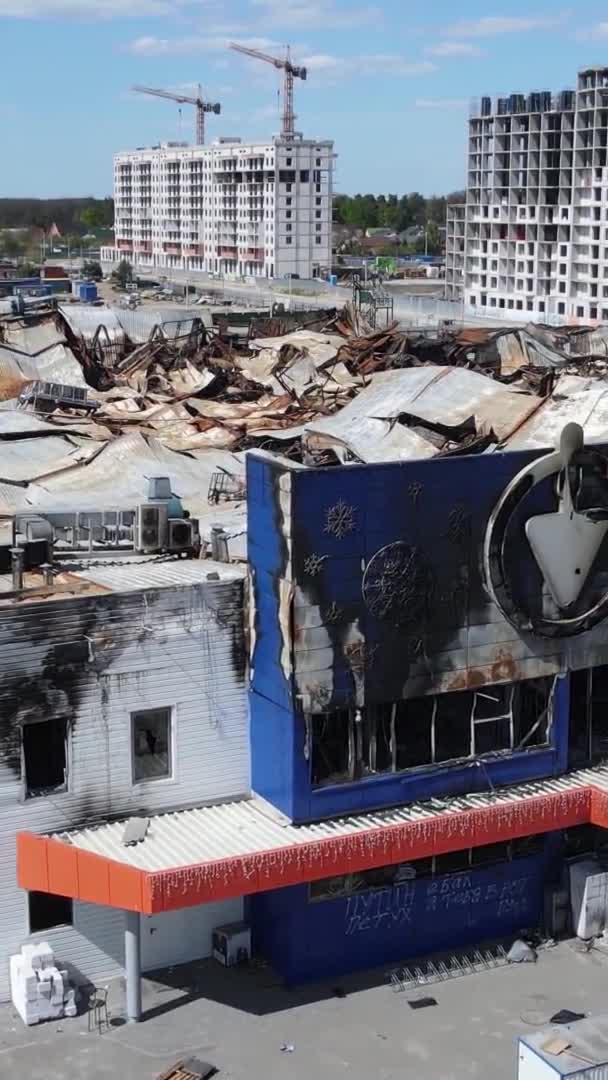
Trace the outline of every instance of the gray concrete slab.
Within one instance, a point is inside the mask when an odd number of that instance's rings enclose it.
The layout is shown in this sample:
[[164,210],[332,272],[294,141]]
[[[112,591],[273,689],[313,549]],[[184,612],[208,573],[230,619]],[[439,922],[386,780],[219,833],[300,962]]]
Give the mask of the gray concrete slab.
[[[195,1055],[218,1066],[220,1080],[296,1080],[348,1076],[348,1080],[402,1080],[407,1076],[422,1080],[514,1080],[517,1034],[540,1029],[560,1007],[593,1014],[607,1012],[608,957],[597,950],[582,954],[569,942],[540,953],[537,964],[505,968],[470,976],[414,993],[394,993],[386,982],[384,970],[287,992],[269,968],[224,971],[211,961],[168,970],[144,981],[145,1021],[138,1025],[124,1025],[123,989],[119,981],[110,987],[111,1028],[102,1034],[87,1032],[86,1016],[26,1029],[10,1006],[0,1009],[0,1077],[34,1080],[76,1080],[151,1080],[179,1058]],[[431,993],[438,1005],[414,1011],[408,1002]],[[282,1052],[282,1044],[294,1045],[293,1053]]]

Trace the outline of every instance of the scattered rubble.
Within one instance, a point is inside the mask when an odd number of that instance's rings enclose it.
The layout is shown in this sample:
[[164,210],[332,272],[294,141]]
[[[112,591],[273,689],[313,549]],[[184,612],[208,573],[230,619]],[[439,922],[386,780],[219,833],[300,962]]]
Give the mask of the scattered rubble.
[[[608,328],[537,326],[495,328],[441,326],[435,331],[413,331],[394,324],[374,330],[351,304],[339,312],[282,312],[277,315],[205,308],[142,307],[134,311],[100,306],[60,305],[56,308],[38,307],[0,315],[0,439],[6,443],[0,468],[0,514],[12,514],[17,506],[65,503],[73,510],[108,497],[116,506],[140,496],[144,472],[153,462],[171,476],[176,491],[195,503],[196,513],[238,531],[244,519],[244,451],[262,448],[310,465],[383,461],[510,448],[552,446],[555,429],[567,419],[584,423],[589,439],[608,437]],[[34,382],[51,385],[46,395],[27,391]]]

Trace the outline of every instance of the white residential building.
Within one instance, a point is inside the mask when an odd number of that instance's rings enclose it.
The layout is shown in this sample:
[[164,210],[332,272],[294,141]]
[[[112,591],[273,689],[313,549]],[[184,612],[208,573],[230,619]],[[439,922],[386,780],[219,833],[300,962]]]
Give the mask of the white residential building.
[[530,92],[497,98],[484,97],[474,105],[468,124],[468,162],[466,208],[448,207],[446,266],[446,296],[463,298],[465,314],[523,320],[585,322],[608,321],[608,67],[591,67],[579,71],[576,90]]
[[277,137],[267,143],[245,144],[239,139],[220,139],[207,146],[193,146],[183,143],[166,143],[156,147],[116,154],[114,161],[115,247],[101,249],[102,261],[115,262],[125,257],[136,267],[172,268],[247,276],[280,277],[291,273],[306,278],[318,275],[331,267],[332,178],[334,157],[332,141]]

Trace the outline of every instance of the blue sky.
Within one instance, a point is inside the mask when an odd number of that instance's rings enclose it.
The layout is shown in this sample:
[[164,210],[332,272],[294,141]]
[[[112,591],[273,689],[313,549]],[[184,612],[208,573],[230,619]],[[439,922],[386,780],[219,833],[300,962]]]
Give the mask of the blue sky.
[[168,102],[129,93],[133,82],[187,91],[200,81],[208,98],[222,101],[223,115],[208,120],[208,134],[266,137],[277,130],[277,73],[271,68],[226,50],[230,39],[277,54],[290,42],[293,57],[309,67],[309,81],[296,83],[297,126],[307,135],[334,138],[338,155],[336,189],[346,192],[444,193],[463,186],[466,119],[469,100],[481,94],[571,87],[578,66],[608,63],[608,12],[602,0],[587,0],[584,11],[558,7],[548,0],[538,0],[533,9],[521,0],[490,6],[483,0],[295,0],[0,0],[0,146],[0,196],[107,195],[111,190],[111,153],[162,139],[192,138],[192,109]]

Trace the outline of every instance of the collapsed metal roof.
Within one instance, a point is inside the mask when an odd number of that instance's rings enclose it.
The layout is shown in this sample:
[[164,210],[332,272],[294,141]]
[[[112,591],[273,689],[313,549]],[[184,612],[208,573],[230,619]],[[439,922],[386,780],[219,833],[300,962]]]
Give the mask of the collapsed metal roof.
[[[45,314],[39,310],[0,318],[0,451],[8,447],[0,473],[0,513],[7,515],[24,508],[67,512],[131,508],[146,498],[149,475],[169,475],[174,490],[201,522],[202,536],[208,537],[213,524],[222,524],[233,539],[230,554],[245,555],[245,453],[254,447],[286,455],[305,465],[403,460],[491,450],[551,447],[568,419],[581,423],[589,439],[608,439],[608,334],[601,329],[535,326],[491,328],[479,327],[420,333],[394,326],[372,331],[357,311],[285,314],[277,318],[236,312],[239,331],[235,336],[226,319],[199,307],[151,305],[134,310],[67,304]],[[89,387],[99,407],[91,416],[64,406],[46,410],[21,406],[17,398],[25,382],[36,379]],[[215,503],[209,496],[216,474],[227,475],[230,496]]]

